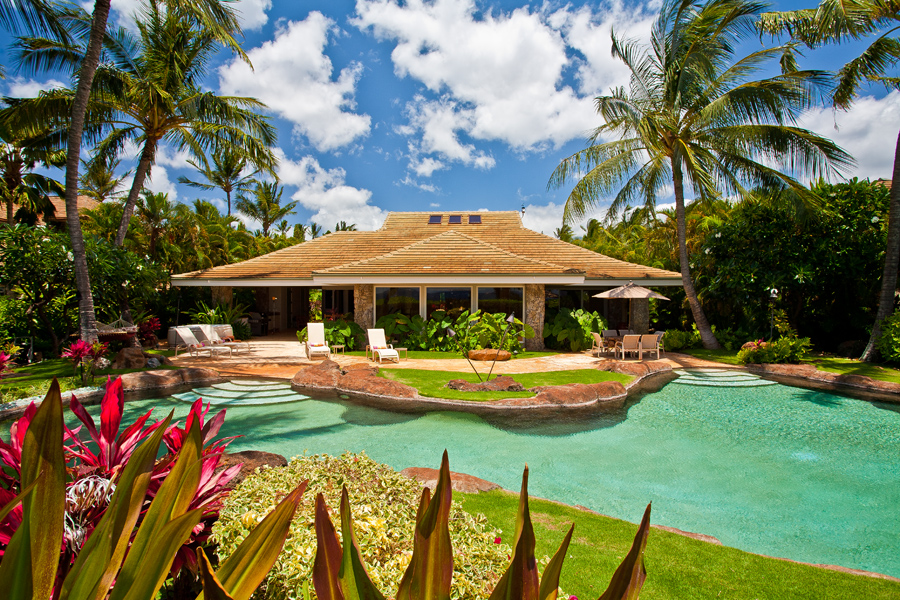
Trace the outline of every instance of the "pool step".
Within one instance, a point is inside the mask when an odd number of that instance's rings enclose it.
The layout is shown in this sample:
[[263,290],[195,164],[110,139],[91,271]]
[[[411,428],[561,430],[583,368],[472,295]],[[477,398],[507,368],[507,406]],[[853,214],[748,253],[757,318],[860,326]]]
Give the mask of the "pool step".
[[741,371],[714,369],[681,369],[673,371],[679,376],[672,383],[683,385],[688,385],[708,387],[762,387],[776,384],[776,382],[764,379],[756,375]]
[[260,405],[293,402],[308,399],[309,397],[295,392],[290,388],[290,383],[246,380],[234,380],[207,387],[195,388],[188,392],[173,395],[173,397],[183,402],[192,403],[200,398],[214,406]]

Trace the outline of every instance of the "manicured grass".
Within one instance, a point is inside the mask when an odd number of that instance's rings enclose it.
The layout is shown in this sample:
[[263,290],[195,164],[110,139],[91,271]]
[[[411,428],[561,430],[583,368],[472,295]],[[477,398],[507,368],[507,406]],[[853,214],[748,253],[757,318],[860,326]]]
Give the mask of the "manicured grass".
[[[465,359],[460,353],[454,352],[412,351],[408,351],[406,358],[411,360],[420,359],[435,359],[439,360],[460,359]],[[514,355],[512,359],[532,358],[548,356],[559,354],[559,352],[551,351],[545,351],[543,352],[522,352]],[[365,351],[349,351],[345,354],[352,356],[357,356],[361,357],[365,356]]]
[[[0,403],[26,397],[45,394],[49,388],[52,378],[58,378],[62,391],[80,388],[80,381],[73,378],[73,368],[70,361],[61,359],[49,359],[35,364],[16,367],[11,375],[3,378],[0,382]],[[102,383],[107,375],[115,375],[139,371],[147,369],[108,369],[96,371],[95,385]],[[147,350],[152,354],[168,355],[166,351]],[[159,369],[174,369],[179,367],[162,365]]]
[[[444,386],[452,379],[463,379],[474,383],[478,383],[478,377],[472,372],[435,371],[412,369],[381,369],[381,376],[415,387],[421,396],[474,401],[485,401],[516,397],[531,397],[536,395],[531,391],[518,392],[463,392],[450,389]],[[511,376],[526,388],[548,385],[561,385],[575,383],[597,383],[607,381],[618,381],[625,384],[633,380],[631,376],[592,369],[515,374]],[[487,368],[482,376],[487,375]]]
[[[727,599],[731,600],[784,599],[864,598],[868,600],[900,598],[900,583],[843,573],[772,559],[651,528],[645,552],[645,562],[648,574],[640,600]],[[616,567],[629,550],[637,529],[637,525],[546,501],[531,499],[530,508],[537,541],[536,556],[552,556],[572,522],[576,528],[562,570],[561,586],[566,594],[589,599],[598,597],[606,589]],[[480,494],[454,494],[454,500],[470,513],[483,513],[494,527],[501,529],[503,542],[511,543],[514,537],[517,495],[499,490]],[[633,519],[640,521],[644,507],[635,505]]]
[[[896,383],[900,383],[900,370],[873,363],[865,363],[855,359],[826,356],[810,356],[801,362],[815,365],[819,370],[842,374],[851,374],[867,376],[873,379]],[[737,358],[737,351],[721,350],[689,349],[682,352],[702,359],[735,365],[742,365]]]

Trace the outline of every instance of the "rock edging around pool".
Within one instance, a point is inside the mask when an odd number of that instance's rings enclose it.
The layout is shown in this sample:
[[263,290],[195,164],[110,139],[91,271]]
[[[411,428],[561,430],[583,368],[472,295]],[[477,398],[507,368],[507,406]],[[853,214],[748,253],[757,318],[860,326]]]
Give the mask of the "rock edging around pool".
[[745,366],[749,372],[764,375],[793,378],[825,384],[829,386],[853,388],[867,392],[885,395],[880,400],[891,402],[900,402],[900,384],[873,379],[867,376],[852,374],[842,374],[819,370],[814,364],[766,364],[749,364]]
[[[173,388],[188,385],[204,384],[220,382],[225,380],[216,369],[193,367],[185,367],[176,369],[166,369],[134,372],[120,375],[125,393],[131,393],[149,390]],[[40,403],[43,397],[19,399],[0,406],[0,420],[17,418],[23,415],[28,405],[32,402]],[[98,404],[104,395],[106,382],[104,380],[101,386],[90,391],[82,391],[75,394],[80,402],[85,405]],[[64,405],[73,392],[63,392]]]
[[455,408],[469,409],[510,410],[554,407],[577,408],[597,404],[624,400],[629,390],[646,377],[671,370],[671,366],[661,361],[638,363],[611,361],[601,363],[598,369],[630,375],[636,377],[626,386],[613,381],[590,384],[579,383],[554,386],[539,386],[531,389],[537,393],[533,398],[510,398],[481,402],[435,398],[420,396],[416,388],[378,376],[379,367],[363,363],[354,363],[343,367],[328,358],[321,362],[302,368],[291,380],[292,388],[297,391],[313,389],[338,392],[394,401],[414,401],[419,404]]

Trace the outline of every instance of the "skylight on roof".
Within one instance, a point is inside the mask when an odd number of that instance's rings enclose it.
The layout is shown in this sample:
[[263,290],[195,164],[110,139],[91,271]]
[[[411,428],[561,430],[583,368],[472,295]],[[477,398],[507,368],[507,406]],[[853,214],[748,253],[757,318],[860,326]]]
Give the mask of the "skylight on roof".
[[439,215],[430,215],[428,223],[431,224],[440,224],[442,220],[442,215],[437,214]]
[[468,224],[480,224],[482,223],[481,216],[482,215],[469,215],[468,218]]
[[452,215],[450,216],[449,217],[449,224],[461,224],[462,220],[462,219],[461,215]]

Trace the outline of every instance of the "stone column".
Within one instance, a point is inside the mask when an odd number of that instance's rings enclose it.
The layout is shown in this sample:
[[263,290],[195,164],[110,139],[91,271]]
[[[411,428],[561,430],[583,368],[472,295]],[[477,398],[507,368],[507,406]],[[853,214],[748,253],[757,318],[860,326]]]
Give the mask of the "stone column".
[[360,285],[358,284],[354,286],[354,305],[353,307],[354,321],[364,329],[369,329],[374,327],[374,285]]
[[543,329],[545,314],[545,286],[542,284],[527,284],[524,286],[525,300],[525,317],[524,322],[535,330],[535,337],[530,339],[525,339],[525,346],[528,351],[539,351],[544,349],[543,334]]
[[233,287],[229,286],[212,286],[211,288],[213,305],[225,305],[231,308],[233,301]]
[[638,334],[647,334],[649,330],[649,299],[632,299],[630,302],[630,320],[631,328]]

